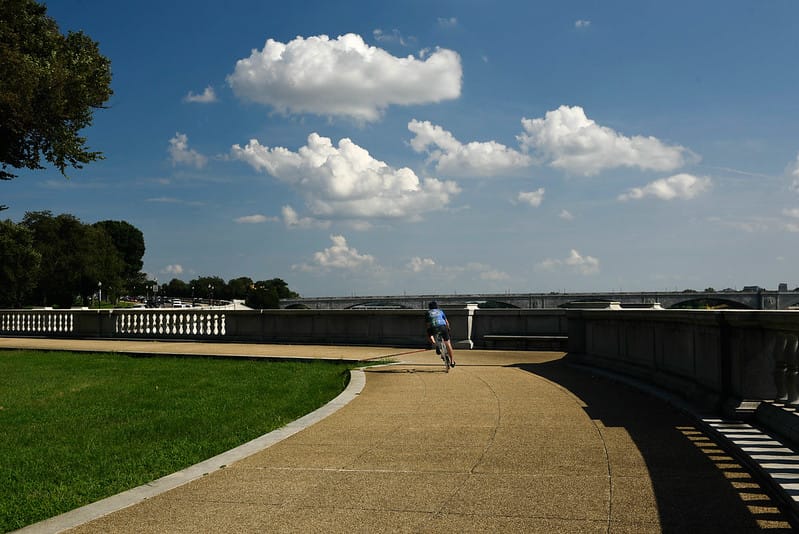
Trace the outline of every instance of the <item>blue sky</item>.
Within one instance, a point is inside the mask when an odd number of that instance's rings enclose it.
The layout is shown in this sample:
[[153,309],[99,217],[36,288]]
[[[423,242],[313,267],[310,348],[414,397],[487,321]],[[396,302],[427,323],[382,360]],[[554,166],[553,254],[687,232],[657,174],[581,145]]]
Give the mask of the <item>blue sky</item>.
[[46,3],[62,30],[85,30],[112,61],[114,97],[84,134],[107,159],[70,172],[68,181],[53,169],[30,172],[0,186],[0,202],[11,207],[1,216],[19,221],[27,210],[71,213],[88,223],[107,219],[126,220],[143,231],[146,243],[145,272],[161,281],[202,276],[281,278],[305,297],[418,293],[681,290],[687,288],[799,285],[799,97],[799,3],[790,0],[702,2],[610,1],[300,2],[229,1],[114,2],[63,0]]

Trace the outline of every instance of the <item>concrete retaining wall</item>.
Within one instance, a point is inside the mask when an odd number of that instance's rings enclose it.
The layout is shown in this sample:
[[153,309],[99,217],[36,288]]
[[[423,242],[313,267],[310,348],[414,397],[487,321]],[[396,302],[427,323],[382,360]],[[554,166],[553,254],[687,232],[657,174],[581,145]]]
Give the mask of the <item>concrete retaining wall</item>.
[[573,360],[622,372],[678,393],[698,406],[743,414],[754,408],[760,400],[773,399],[778,396],[775,378],[779,363],[785,361],[785,355],[774,349],[781,336],[794,335],[799,331],[799,316],[796,312],[742,311],[596,311],[580,310],[568,312],[569,356]]

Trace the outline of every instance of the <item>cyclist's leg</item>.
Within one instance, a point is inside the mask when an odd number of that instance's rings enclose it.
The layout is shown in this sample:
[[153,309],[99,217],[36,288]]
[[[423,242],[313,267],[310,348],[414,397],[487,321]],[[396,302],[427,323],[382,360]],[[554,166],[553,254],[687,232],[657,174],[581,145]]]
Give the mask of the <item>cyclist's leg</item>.
[[452,345],[450,332],[448,328],[444,328],[442,331],[442,336],[447,347],[452,365],[455,366],[454,353]]

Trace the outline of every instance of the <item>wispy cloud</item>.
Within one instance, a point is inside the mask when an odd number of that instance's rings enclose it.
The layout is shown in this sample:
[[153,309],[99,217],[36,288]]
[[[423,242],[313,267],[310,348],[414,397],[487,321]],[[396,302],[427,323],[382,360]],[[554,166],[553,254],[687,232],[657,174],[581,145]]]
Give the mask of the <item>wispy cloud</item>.
[[170,155],[173,166],[184,165],[191,166],[200,169],[206,165],[207,161],[207,157],[193,149],[189,148],[187,135],[178,132],[169,142],[169,146],[168,150]]
[[545,190],[544,188],[540,188],[535,191],[527,192],[519,192],[517,197],[517,201],[521,203],[527,204],[533,207],[539,207],[542,203],[544,198]]
[[372,31],[373,36],[376,41],[383,43],[397,43],[402,46],[410,46],[418,40],[412,36],[404,36],[397,28],[387,32],[379,28]]
[[439,17],[437,20],[438,25],[443,28],[452,28],[457,27],[459,23],[456,17]]
[[591,21],[589,20],[581,19],[577,19],[574,24],[575,28],[580,29],[585,29],[591,26]]
[[534,161],[527,155],[494,141],[462,143],[448,131],[427,121],[420,121],[413,119],[407,126],[414,136],[410,143],[415,152],[427,152],[429,155],[428,162],[435,162],[437,172],[451,176],[478,176],[483,177],[514,173],[531,165]]
[[268,217],[264,215],[260,214],[254,214],[252,215],[244,216],[234,219],[235,222],[241,224],[259,224],[269,222],[276,222],[280,220],[276,217]]
[[213,103],[217,101],[217,97],[214,90],[212,86],[207,86],[203,92],[199,94],[195,94],[195,93],[191,91],[183,98],[184,102],[195,103]]
[[282,207],[281,214],[282,214],[283,222],[287,228],[299,228],[303,229],[310,228],[326,228],[330,226],[330,221],[319,220],[311,217],[301,217],[291,206],[287,205]]
[[409,263],[407,264],[407,268],[416,273],[436,268],[436,264],[434,260],[430,258],[413,257]]
[[643,187],[637,188],[632,188],[618,197],[618,201],[638,200],[647,197],[653,197],[662,200],[685,199],[691,199],[709,190],[713,184],[709,177],[698,177],[688,174],[682,173],[667,178],[656,180]]
[[554,259],[548,258],[538,263],[537,268],[548,271],[553,271],[561,268],[565,266],[570,268],[575,272],[582,275],[591,275],[599,273],[600,269],[600,263],[598,259],[591,256],[583,256],[577,250],[572,249],[569,256],[564,259]]
[[174,197],[155,197],[146,199],[146,202],[156,203],[173,204],[177,204],[191,206],[204,206],[206,203],[199,201],[189,201],[181,199]]

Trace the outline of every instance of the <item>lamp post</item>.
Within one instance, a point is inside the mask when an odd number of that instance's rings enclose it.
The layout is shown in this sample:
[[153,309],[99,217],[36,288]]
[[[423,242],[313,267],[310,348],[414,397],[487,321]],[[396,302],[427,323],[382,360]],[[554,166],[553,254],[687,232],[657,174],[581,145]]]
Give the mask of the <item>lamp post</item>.
[[98,309],[99,309],[101,304],[102,298],[102,282],[100,281],[98,281]]
[[213,308],[213,294],[214,286],[211,284],[208,285],[209,295],[209,307],[212,308]]

